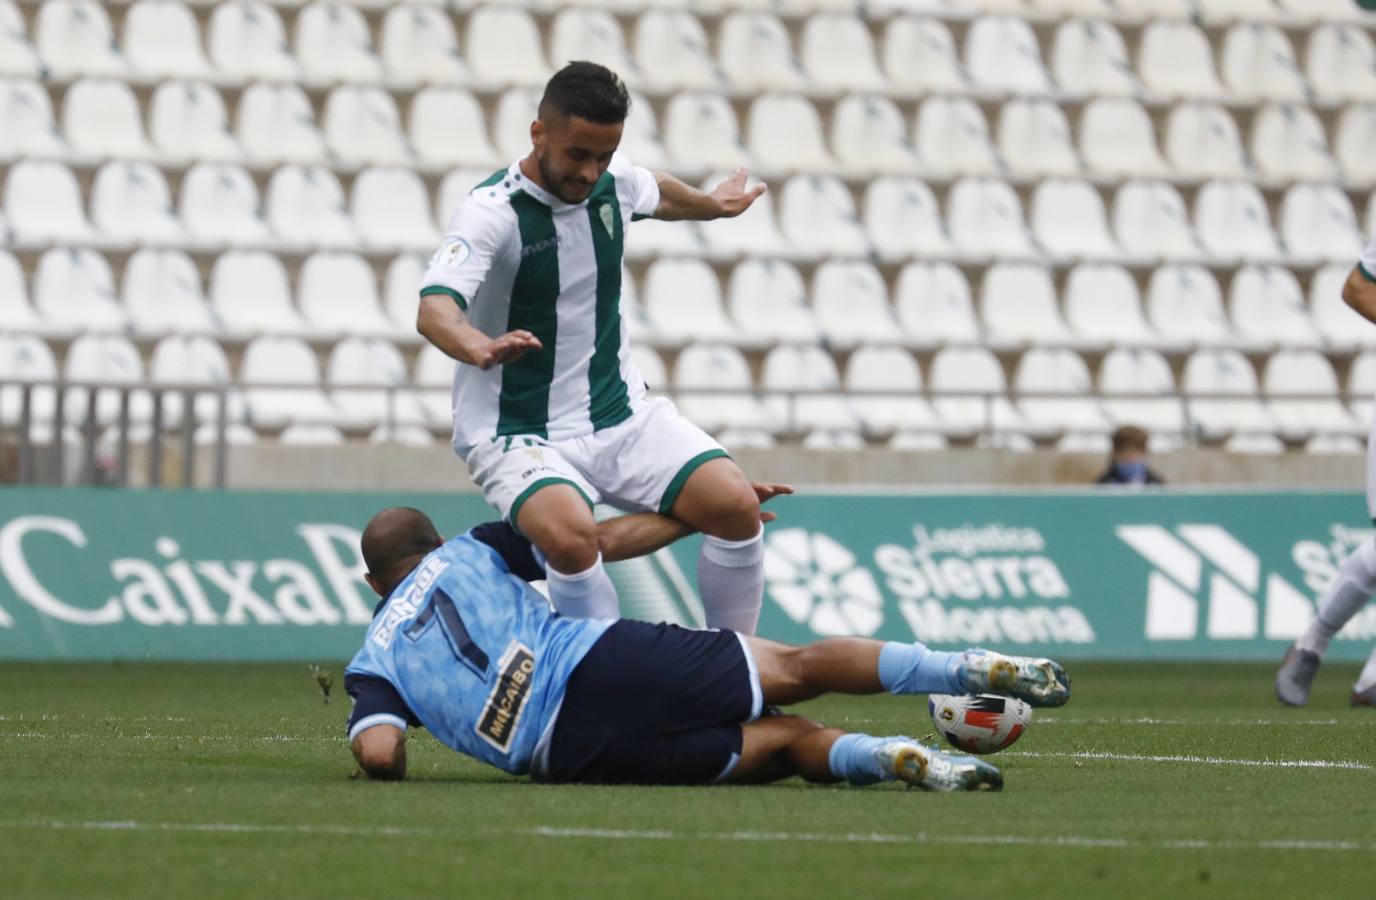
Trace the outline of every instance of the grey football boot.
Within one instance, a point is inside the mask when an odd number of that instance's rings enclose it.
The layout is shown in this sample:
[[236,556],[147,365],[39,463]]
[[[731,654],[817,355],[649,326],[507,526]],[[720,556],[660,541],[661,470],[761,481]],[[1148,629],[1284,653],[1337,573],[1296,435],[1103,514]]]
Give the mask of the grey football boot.
[[1064,705],[1070,697],[1070,679],[1061,665],[1049,659],[1005,655],[976,647],[963,653],[956,677],[962,691],[972,694],[990,693],[1014,697],[1023,700],[1033,707],[1058,707]]
[[1303,650],[1292,644],[1286,653],[1275,680],[1275,692],[1278,699],[1286,705],[1298,707],[1306,705],[1311,687],[1321,662],[1319,654],[1307,650]]
[[974,791],[1001,791],[1003,784],[1002,775],[996,767],[975,757],[951,755],[913,741],[897,740],[885,744],[875,750],[875,756],[884,772],[898,780],[923,790],[937,792]]

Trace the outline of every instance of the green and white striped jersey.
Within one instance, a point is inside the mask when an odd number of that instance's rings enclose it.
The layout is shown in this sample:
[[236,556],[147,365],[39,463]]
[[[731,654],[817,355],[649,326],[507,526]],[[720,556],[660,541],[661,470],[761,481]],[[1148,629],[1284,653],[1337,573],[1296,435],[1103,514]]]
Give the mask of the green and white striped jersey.
[[454,447],[463,455],[477,442],[504,435],[535,434],[556,441],[580,436],[624,422],[644,396],[644,381],[630,359],[626,327],[619,312],[624,235],[632,217],[652,215],[659,203],[659,188],[651,171],[630,164],[619,152],[585,201],[572,205],[561,201],[524,177],[517,162],[475,186],[449,223],[444,243],[428,264],[420,295],[444,294],[459,304],[475,327],[494,337],[515,329],[527,329],[541,340],[543,349],[526,353],[518,361],[486,370],[457,363],[453,387]]

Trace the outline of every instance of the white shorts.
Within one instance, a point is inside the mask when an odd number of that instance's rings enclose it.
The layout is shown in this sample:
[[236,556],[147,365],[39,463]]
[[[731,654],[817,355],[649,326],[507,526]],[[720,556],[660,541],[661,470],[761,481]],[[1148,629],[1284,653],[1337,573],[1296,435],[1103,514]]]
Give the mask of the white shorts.
[[1367,446],[1367,475],[1366,486],[1369,516],[1376,525],[1376,408],[1373,412],[1373,420],[1370,427]]
[[729,456],[715,439],[679,414],[674,404],[662,396],[646,402],[627,420],[615,426],[580,437],[556,441],[533,435],[500,436],[473,446],[465,458],[475,482],[502,517],[515,525],[521,506],[540,488],[562,483],[573,485],[591,506],[601,501],[628,511],[668,512],[689,476],[707,460]]

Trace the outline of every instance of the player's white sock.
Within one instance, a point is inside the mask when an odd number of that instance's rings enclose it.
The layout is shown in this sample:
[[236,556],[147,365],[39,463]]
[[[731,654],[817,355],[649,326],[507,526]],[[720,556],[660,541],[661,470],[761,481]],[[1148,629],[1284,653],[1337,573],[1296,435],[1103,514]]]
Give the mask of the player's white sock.
[[1319,603],[1317,617],[1296,644],[1299,649],[1312,651],[1321,655],[1325,652],[1331,639],[1376,593],[1376,541],[1366,541],[1355,550],[1342,562],[1337,576]]
[[697,580],[708,627],[728,629],[751,636],[757,629],[763,601],[764,570],[763,565],[763,526],[754,538],[743,541],[727,541],[711,536],[704,537],[698,562]]
[[1354,691],[1358,693],[1364,693],[1376,688],[1376,649],[1373,650],[1360,674],[1358,679],[1354,687]]
[[602,558],[599,554],[595,563],[585,571],[569,575],[561,573],[551,567],[546,568],[548,588],[551,600],[560,614],[571,618],[589,618],[614,619],[619,617],[619,605],[616,591],[602,563]]

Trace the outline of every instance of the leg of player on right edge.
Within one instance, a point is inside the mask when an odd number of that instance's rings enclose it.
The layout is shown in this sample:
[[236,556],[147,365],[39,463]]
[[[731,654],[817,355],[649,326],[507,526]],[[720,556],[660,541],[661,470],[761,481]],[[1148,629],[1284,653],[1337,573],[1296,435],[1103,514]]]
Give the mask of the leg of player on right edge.
[[604,568],[599,548],[597,524],[587,503],[579,492],[569,484],[557,483],[538,489],[518,510],[516,526],[546,558],[547,583],[551,600],[560,614],[575,618],[619,618],[619,607],[617,594]]
[[[1338,574],[1320,601],[1317,616],[1306,631],[1288,650],[1275,680],[1275,691],[1279,701],[1292,706],[1303,706],[1307,702],[1312,684],[1320,664],[1332,638],[1376,593],[1376,540],[1365,542],[1350,554],[1339,567]],[[1368,682],[1366,670],[1359,684],[1376,690],[1376,671]]]

